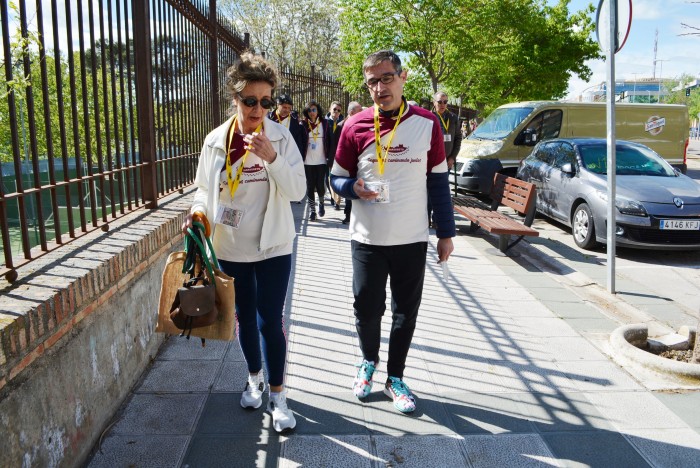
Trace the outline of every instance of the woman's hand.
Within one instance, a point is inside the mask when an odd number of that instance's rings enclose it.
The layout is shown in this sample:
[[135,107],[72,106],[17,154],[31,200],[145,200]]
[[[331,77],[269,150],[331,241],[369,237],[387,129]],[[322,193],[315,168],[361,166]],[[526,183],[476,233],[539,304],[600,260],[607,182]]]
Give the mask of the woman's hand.
[[268,163],[274,162],[277,156],[277,154],[268,138],[266,136],[264,132],[252,132],[254,133],[244,135],[245,149],[249,150]]
[[193,224],[193,218],[192,214],[188,214],[185,219],[184,223],[182,225],[181,229],[183,234],[187,235],[187,230],[188,228],[192,228]]
[[205,214],[200,211],[196,211],[195,213],[187,215],[184,222],[182,226],[182,230],[183,234],[187,234],[187,229],[193,227],[193,222],[199,222],[204,226],[205,230],[205,236],[210,237],[211,233],[211,229],[210,224]]

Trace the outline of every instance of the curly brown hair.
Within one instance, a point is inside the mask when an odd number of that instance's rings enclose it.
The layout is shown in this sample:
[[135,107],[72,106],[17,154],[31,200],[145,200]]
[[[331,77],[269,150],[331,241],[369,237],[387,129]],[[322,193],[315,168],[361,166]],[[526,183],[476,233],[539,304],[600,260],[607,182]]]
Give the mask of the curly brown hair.
[[275,90],[278,80],[276,68],[262,56],[256,55],[250,52],[246,52],[239,57],[233,65],[228,68],[226,72],[226,78],[224,90],[224,96],[231,102],[250,82],[266,82]]

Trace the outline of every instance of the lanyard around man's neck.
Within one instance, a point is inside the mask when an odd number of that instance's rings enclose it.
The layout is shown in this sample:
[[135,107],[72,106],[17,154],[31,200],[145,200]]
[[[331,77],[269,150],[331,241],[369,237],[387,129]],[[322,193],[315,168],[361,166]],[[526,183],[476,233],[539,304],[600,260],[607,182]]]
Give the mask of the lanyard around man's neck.
[[379,119],[379,106],[375,103],[374,110],[374,127],[375,135],[376,151],[379,167],[379,174],[382,178],[384,171],[384,164],[400,121],[404,110],[404,102],[402,100],[398,115],[396,118],[396,122],[393,129],[390,134],[388,143],[383,155],[382,150]]

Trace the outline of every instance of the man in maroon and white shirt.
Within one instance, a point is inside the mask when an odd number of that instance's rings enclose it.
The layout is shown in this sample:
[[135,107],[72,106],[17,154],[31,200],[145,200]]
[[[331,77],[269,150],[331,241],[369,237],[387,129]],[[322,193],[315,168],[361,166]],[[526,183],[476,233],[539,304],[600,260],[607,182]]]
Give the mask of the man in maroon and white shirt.
[[406,413],[415,411],[415,398],[403,380],[406,358],[412,339],[423,291],[428,236],[427,203],[430,198],[434,211],[439,261],[446,262],[453,250],[452,238],[456,232],[450,196],[442,130],[437,117],[428,111],[408,104],[402,96],[407,74],[401,67],[400,58],[392,51],[385,50],[371,54],[362,65],[364,78],[375,105],[349,118],[343,126],[331,175],[332,186],[341,196],[354,199],[350,225],[353,266],[353,287],[356,323],[363,359],[353,386],[354,393],[359,399],[368,396],[371,390],[373,375],[378,364],[381,335],[381,320],[385,310],[386,283],[389,276],[392,295],[392,318],[387,367],[388,378],[384,390],[399,411]]

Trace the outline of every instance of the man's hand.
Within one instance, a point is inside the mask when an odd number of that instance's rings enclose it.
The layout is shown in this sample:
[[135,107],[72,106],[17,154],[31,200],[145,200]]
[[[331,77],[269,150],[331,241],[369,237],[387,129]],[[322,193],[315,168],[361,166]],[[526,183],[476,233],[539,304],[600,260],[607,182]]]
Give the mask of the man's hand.
[[450,255],[454,249],[452,238],[444,238],[438,239],[437,246],[437,251],[439,258],[439,262],[444,262],[448,260]]
[[376,199],[379,194],[378,192],[370,190],[365,188],[365,183],[363,179],[358,179],[353,185],[353,189],[355,193],[360,199],[367,200],[372,200]]
[[451,157],[449,157],[446,159],[447,167],[448,165],[448,170],[452,170],[453,167],[455,162],[455,159]]

